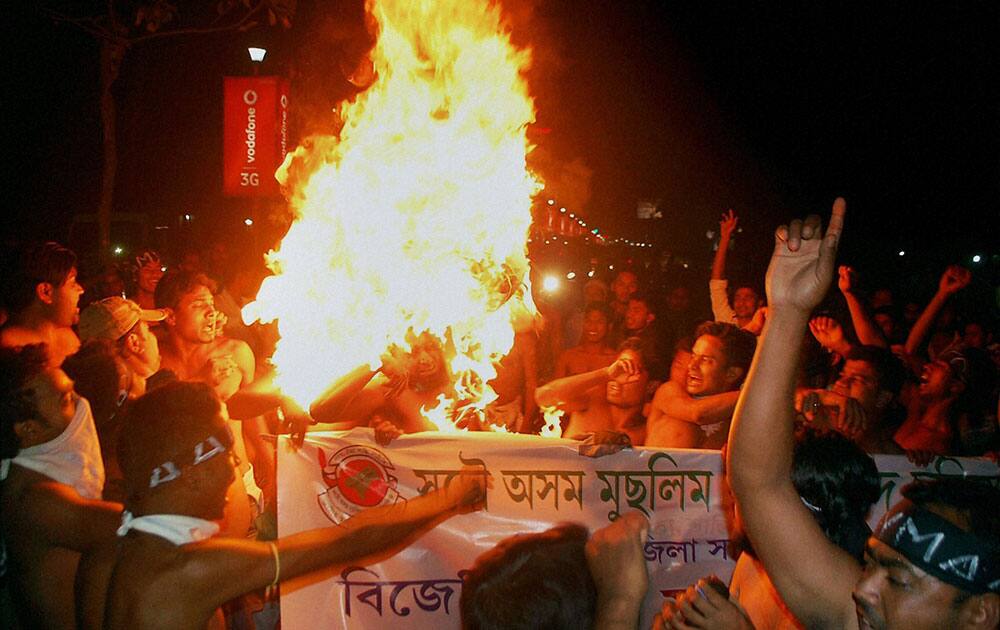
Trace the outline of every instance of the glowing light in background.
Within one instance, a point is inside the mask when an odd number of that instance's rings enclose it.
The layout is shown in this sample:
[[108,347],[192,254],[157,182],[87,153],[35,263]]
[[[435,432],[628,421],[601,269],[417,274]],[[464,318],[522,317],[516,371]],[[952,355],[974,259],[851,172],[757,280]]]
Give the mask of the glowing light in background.
[[553,293],[559,290],[561,283],[558,277],[550,275],[544,277],[542,285],[542,290],[548,293]]

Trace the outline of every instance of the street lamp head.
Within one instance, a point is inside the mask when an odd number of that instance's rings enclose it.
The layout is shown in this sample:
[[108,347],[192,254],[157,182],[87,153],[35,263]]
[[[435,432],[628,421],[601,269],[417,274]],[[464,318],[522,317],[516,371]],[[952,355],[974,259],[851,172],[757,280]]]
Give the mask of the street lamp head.
[[263,61],[268,50],[258,47],[248,47],[248,52],[251,59],[253,63],[259,63]]

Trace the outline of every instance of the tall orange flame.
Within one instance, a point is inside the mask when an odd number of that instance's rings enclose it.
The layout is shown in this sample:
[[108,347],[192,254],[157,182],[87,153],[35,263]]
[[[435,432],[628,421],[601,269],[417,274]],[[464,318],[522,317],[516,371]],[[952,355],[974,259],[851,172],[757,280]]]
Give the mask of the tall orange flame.
[[[449,332],[458,352],[450,369],[481,385],[495,375],[491,361],[508,352],[513,342],[512,319],[520,313],[535,313],[527,285],[526,239],[531,219],[531,199],[541,186],[526,167],[526,127],[535,117],[524,76],[531,54],[512,46],[496,5],[474,0],[369,0],[367,9],[379,24],[379,39],[371,55],[377,77],[370,88],[340,109],[345,125],[335,142],[326,143],[320,165],[295,192],[297,218],[278,249],[269,253],[269,264],[277,273],[265,281],[254,303],[244,311],[250,319],[277,320],[281,338],[273,357],[279,388],[305,406],[336,378],[365,362],[377,367],[380,355],[393,343],[406,347],[406,332],[427,330],[443,339]],[[475,397],[479,408],[496,396],[488,389],[470,392],[458,390],[459,398]]]

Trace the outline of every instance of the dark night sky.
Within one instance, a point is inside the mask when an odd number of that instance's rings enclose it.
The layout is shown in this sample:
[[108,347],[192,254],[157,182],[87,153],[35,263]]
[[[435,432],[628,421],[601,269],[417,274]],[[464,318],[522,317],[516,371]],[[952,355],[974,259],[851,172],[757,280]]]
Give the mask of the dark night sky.
[[[845,195],[850,206],[844,259],[881,271],[899,268],[890,255],[902,248],[937,265],[978,251],[1000,253],[994,233],[1000,225],[1000,95],[1000,10],[995,2],[914,3],[712,3],[561,1],[536,1],[521,37],[535,43],[540,64],[532,78],[546,149],[562,160],[582,159],[593,172],[592,194],[584,215],[608,232],[641,237],[645,228],[656,243],[703,258],[711,252],[704,232],[716,226],[719,213],[732,206],[741,215],[748,266],[756,272],[767,251],[752,253],[748,244],[766,238],[778,222],[807,211],[827,211],[834,195]],[[121,157],[117,210],[144,212],[166,223],[183,211],[237,216],[241,209],[220,198],[221,76],[249,73],[243,50],[253,37],[270,41],[272,66],[293,72],[293,91],[316,112],[349,90],[335,61],[350,56],[335,24],[357,14],[355,2],[302,2],[292,32],[166,40],[131,52],[119,82]],[[5,23],[9,82],[4,101],[9,108],[5,145],[17,164],[4,168],[7,198],[2,234],[65,239],[70,216],[96,208],[100,173],[96,49],[89,37],[67,26],[59,26],[22,2]],[[637,198],[659,199],[666,218],[649,228],[632,219]]]

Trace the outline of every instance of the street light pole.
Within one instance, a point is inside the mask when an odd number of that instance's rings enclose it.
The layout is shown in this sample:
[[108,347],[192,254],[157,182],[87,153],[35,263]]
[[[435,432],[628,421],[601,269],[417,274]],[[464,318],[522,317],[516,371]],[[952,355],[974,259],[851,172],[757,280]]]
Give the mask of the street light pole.
[[[252,249],[256,253],[258,244],[257,235],[259,228],[254,229],[254,223],[260,220],[260,202],[258,197],[254,197],[250,209],[250,216],[243,223],[250,232]],[[253,69],[253,75],[258,76],[259,72],[259,68],[267,53],[266,49],[259,47],[248,47],[247,50],[251,60]]]

